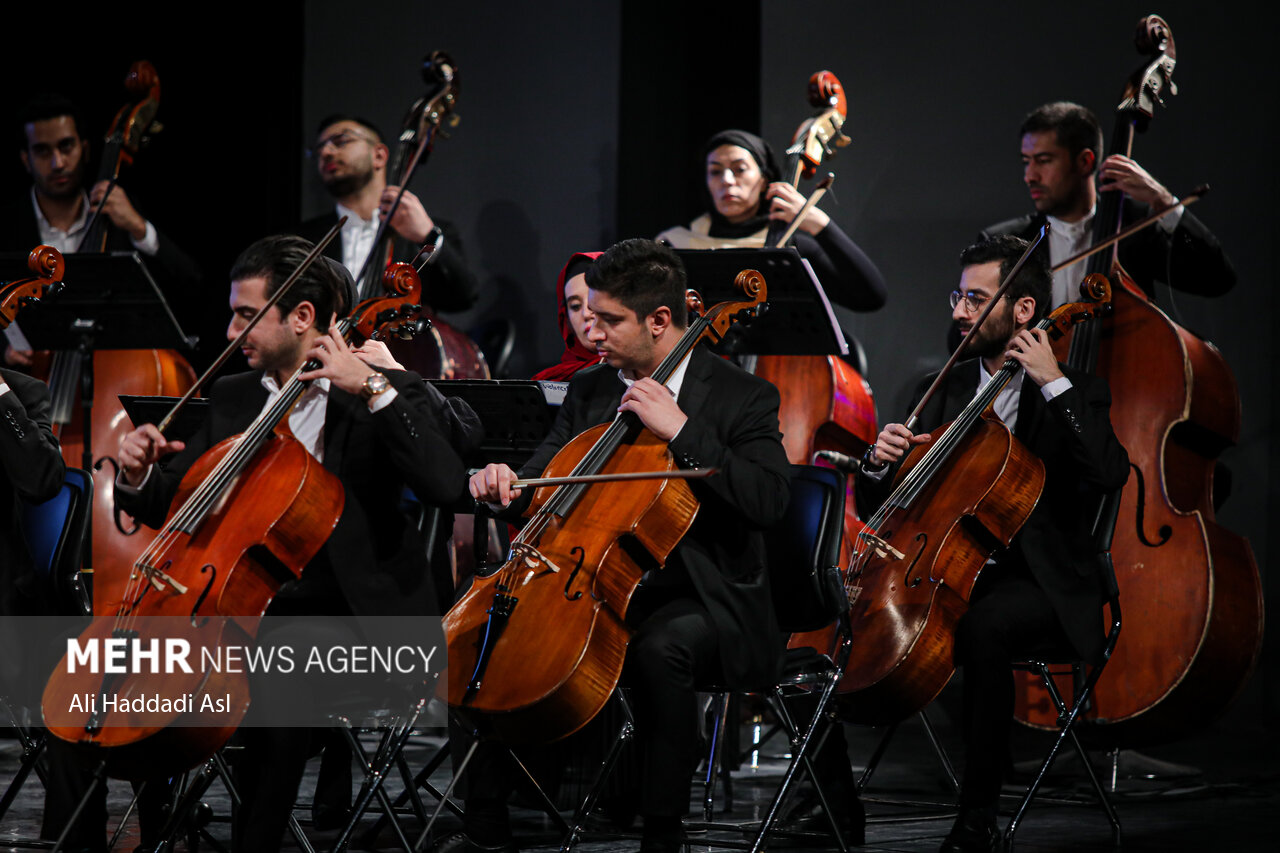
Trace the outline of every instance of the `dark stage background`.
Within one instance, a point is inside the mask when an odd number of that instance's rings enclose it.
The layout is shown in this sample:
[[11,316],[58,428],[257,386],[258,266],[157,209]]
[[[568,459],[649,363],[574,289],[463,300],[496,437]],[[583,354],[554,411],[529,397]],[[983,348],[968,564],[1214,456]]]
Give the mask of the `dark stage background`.
[[[453,320],[465,327],[496,315],[515,318],[521,330],[512,376],[522,376],[559,357],[553,286],[557,271],[571,252],[605,247],[619,237],[646,236],[696,215],[699,146],[712,131],[733,125],[760,131],[780,150],[809,111],[804,92],[809,73],[826,67],[840,76],[849,96],[851,145],[830,163],[839,180],[825,207],[881,267],[891,289],[887,308],[849,321],[867,351],[881,419],[901,417],[907,385],[940,362],[958,253],[984,225],[1030,210],[1021,176],[1016,130],[1024,112],[1049,99],[1078,100],[1107,118],[1138,58],[1130,42],[1138,15],[1156,10],[1171,23],[1179,51],[1177,95],[1135,146],[1135,157],[1178,194],[1209,181],[1214,193],[1194,211],[1218,234],[1238,269],[1240,285],[1221,300],[1161,293],[1160,302],[1176,320],[1217,343],[1237,373],[1244,415],[1240,445],[1223,456],[1235,473],[1235,487],[1219,521],[1251,539],[1269,593],[1276,587],[1270,521],[1280,516],[1276,385],[1275,218],[1266,204],[1276,197],[1274,141],[1277,74],[1253,34],[1274,32],[1275,8],[1166,0],[1157,5],[1093,0],[1056,8],[1016,3],[940,4],[932,9],[830,0],[801,3],[547,2],[533,6],[506,1],[449,6],[397,0],[368,4],[296,2],[221,4],[194,28],[170,24],[164,6],[134,6],[124,23],[99,11],[61,20],[27,13],[9,29],[30,36],[13,42],[2,107],[9,117],[34,90],[58,89],[84,104],[95,139],[123,98],[120,82],[131,60],[149,57],[162,75],[164,133],[123,181],[140,208],[205,266],[204,291],[171,295],[185,324],[206,338],[197,360],[207,359],[221,342],[226,316],[225,270],[241,247],[318,211],[327,203],[303,153],[321,116],[335,110],[364,114],[390,133],[422,87],[417,70],[424,53],[439,47],[454,55],[461,75],[460,126],[436,151],[413,185],[431,211],[456,222],[485,292],[477,308]],[[1280,703],[1270,642],[1258,677],[1231,714],[1274,721]],[[25,191],[26,177],[12,156],[2,174],[5,194]]]

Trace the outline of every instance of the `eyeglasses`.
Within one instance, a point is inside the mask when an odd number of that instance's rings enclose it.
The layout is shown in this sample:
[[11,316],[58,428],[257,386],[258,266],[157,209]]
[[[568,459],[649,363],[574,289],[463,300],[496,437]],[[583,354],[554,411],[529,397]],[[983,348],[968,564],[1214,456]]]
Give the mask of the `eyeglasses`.
[[951,308],[955,309],[963,299],[967,311],[971,313],[975,313],[981,310],[991,297],[973,291],[963,292],[954,289],[950,294],[949,300]]
[[337,150],[341,150],[358,140],[371,144],[377,144],[377,140],[369,136],[349,130],[344,130],[319,140],[314,147],[307,151],[308,158],[317,158],[327,146],[331,145]]

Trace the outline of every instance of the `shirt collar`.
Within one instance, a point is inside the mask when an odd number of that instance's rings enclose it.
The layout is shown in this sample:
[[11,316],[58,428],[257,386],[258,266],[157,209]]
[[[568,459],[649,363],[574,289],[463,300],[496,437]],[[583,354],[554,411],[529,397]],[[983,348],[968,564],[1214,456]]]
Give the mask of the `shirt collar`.
[[376,223],[378,218],[376,212],[372,218],[366,220],[353,210],[340,203],[335,203],[337,216],[340,220],[343,216],[349,217],[343,229],[356,227],[367,228]]
[[[87,195],[82,190],[81,197],[82,201],[79,216],[64,233],[68,235],[74,234],[83,229],[87,223],[90,206]],[[57,230],[47,219],[38,202],[34,185],[29,191],[39,230]]]
[[1096,212],[1096,204],[1086,216],[1075,222],[1068,222],[1050,215],[1045,215],[1051,230],[1061,235],[1076,238],[1090,228]]
[[[664,385],[670,389],[673,395],[678,396],[692,355],[689,355],[678,366]],[[623,370],[619,368],[618,373],[619,378],[629,389],[637,380],[633,378],[629,378]]]

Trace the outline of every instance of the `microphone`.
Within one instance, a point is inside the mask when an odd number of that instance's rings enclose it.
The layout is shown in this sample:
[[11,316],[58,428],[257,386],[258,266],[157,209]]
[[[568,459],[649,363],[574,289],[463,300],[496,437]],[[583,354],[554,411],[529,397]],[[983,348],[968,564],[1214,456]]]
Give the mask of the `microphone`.
[[850,474],[856,473],[860,468],[860,460],[842,453],[830,450],[818,450],[813,455],[815,460],[820,458],[832,463],[835,468],[843,473]]

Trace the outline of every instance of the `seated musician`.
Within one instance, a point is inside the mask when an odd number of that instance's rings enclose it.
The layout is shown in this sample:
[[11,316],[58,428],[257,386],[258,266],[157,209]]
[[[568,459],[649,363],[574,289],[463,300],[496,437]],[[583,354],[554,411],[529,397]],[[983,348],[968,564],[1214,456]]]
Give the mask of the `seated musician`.
[[[993,403],[995,413],[1045,465],[1044,490],[1033,512],[1010,546],[983,569],[957,630],[954,661],[963,671],[963,730],[965,757],[959,815],[941,850],[945,853],[996,850],[998,845],[997,806],[1004,772],[1010,764],[1009,742],[1014,695],[1011,661],[1046,647],[1071,651],[1094,662],[1103,648],[1103,595],[1097,573],[1091,569],[1090,528],[1101,494],[1122,486],[1128,475],[1128,456],[1114,435],[1109,417],[1110,395],[1105,380],[1057,362],[1045,332],[1030,328],[1046,314],[1051,280],[1042,256],[1033,256],[969,344],[968,359],[957,364],[919,417],[923,432],[914,435],[899,422],[886,425],[864,458],[859,480],[859,505],[871,508],[884,499],[896,465],[913,446],[930,443],[929,430],[953,419],[1006,359],[1015,359],[1023,368]],[[960,285],[951,295],[954,319],[965,335],[1029,243],[1016,237],[1002,236],[979,242],[962,252]],[[919,401],[927,384],[922,384],[912,403]]]
[[[780,222],[788,225],[804,205],[805,197],[782,178],[772,148],[759,136],[740,130],[725,130],[711,137],[701,152],[706,174],[702,195],[707,211],[685,227],[672,227],[656,237],[677,249],[755,248],[764,246],[769,225]],[[854,311],[874,311],[884,306],[887,288],[880,271],[849,236],[821,208],[813,207],[801,222],[792,244],[810,264],[832,302]]]
[[[124,188],[117,184],[107,195],[108,181],[99,181],[86,192],[84,185],[91,152],[78,108],[66,98],[50,94],[36,97],[25,106],[19,118],[18,138],[22,140],[19,158],[32,179],[31,193],[0,206],[0,250],[26,252],[41,244],[50,245],[65,254],[76,252],[85,236],[94,210],[106,198],[101,214],[109,220],[106,250],[139,251],[158,280],[186,288],[196,287],[202,277],[196,264],[137,211]],[[8,348],[3,356],[6,364],[20,367],[31,363],[31,347],[15,324],[5,330]]]
[[[595,317],[589,336],[606,363],[577,372],[549,436],[520,473],[535,477],[570,439],[589,427],[611,421],[620,410],[634,412],[650,431],[666,442],[679,467],[715,466],[719,473],[690,485],[701,506],[693,525],[662,569],[646,573],[624,617],[634,632],[627,654],[622,683],[631,687],[636,723],[644,851],[676,851],[682,846],[681,818],[689,809],[691,776],[697,748],[695,684],[712,681],[734,685],[770,683],[779,665],[780,642],[765,572],[762,529],[779,520],[789,495],[789,472],[778,429],[778,390],[698,346],[664,388],[650,376],[686,328],[684,267],[671,250],[650,241],[632,239],[613,246],[587,271],[588,304]],[[446,839],[437,850],[514,850],[506,815],[507,771],[501,751],[485,743],[467,769],[465,835]],[[503,504],[509,517],[520,514],[533,494],[509,486],[517,474],[505,465],[490,464],[470,479],[471,494],[478,500]]]
[[585,277],[586,269],[603,253],[598,252],[574,253],[557,278],[556,290],[559,326],[565,343],[565,350],[559,362],[535,373],[531,378],[535,380],[567,381],[580,370],[599,363],[600,357],[588,335],[594,316],[587,305],[587,287]]
[[[378,129],[371,122],[355,116],[333,115],[321,120],[312,154],[323,186],[334,201],[334,210],[304,221],[295,231],[310,240],[319,241],[343,214],[348,217],[341,235],[326,248],[326,255],[342,262],[353,276],[358,276],[370,252],[382,216],[387,215],[400,187],[388,185],[387,169],[391,154]],[[462,311],[474,305],[478,295],[478,280],[467,266],[460,239],[451,223],[429,215],[418,196],[406,190],[389,225],[394,239],[393,260],[410,262],[437,225],[445,236],[439,256],[423,272],[423,290],[425,302],[440,311]]]
[[[122,467],[116,490],[118,505],[146,525],[157,526],[164,520],[183,473],[213,444],[242,430],[274,400],[286,378],[307,361],[315,358],[322,366],[301,376],[311,384],[286,419],[292,434],[343,483],[346,503],[335,530],[299,580],[286,585],[274,599],[267,614],[439,615],[421,535],[399,509],[406,486],[425,504],[447,504],[461,496],[465,471],[456,446],[479,430],[478,420],[467,408],[449,404],[416,374],[371,366],[330,327],[330,318],[349,312],[354,285],[348,272],[338,262],[320,257],[250,333],[242,347],[252,371],[219,379],[212,387],[207,421],[189,442],[166,440],[152,424],[141,425],[122,440],[119,456]],[[239,770],[242,804],[235,829],[238,851],[278,851],[308,754],[319,734],[302,727],[289,729],[243,728],[245,751]],[[258,241],[242,253],[231,269],[229,338],[234,338],[313,247],[306,239],[278,235]],[[178,454],[160,468],[154,463],[173,451]],[[383,365],[380,349],[369,360]]]
[[[1047,254],[1050,267],[1090,247],[1099,191],[1121,190],[1127,198],[1121,215],[1125,224],[1138,220],[1151,211],[1177,202],[1177,198],[1137,162],[1117,152],[1102,160],[1103,140],[1099,122],[1090,110],[1070,102],[1052,102],[1039,107],[1026,116],[1019,130],[1025,182],[1036,212],[984,228],[979,238],[1010,234],[1030,240],[1048,222]],[[1119,261],[1148,296],[1154,297],[1156,281],[1175,289],[1203,296],[1222,296],[1234,286],[1237,277],[1215,236],[1194,216],[1178,205],[1154,225],[1119,243]],[[1052,308],[1073,300],[1087,263],[1083,261],[1053,274]]]

